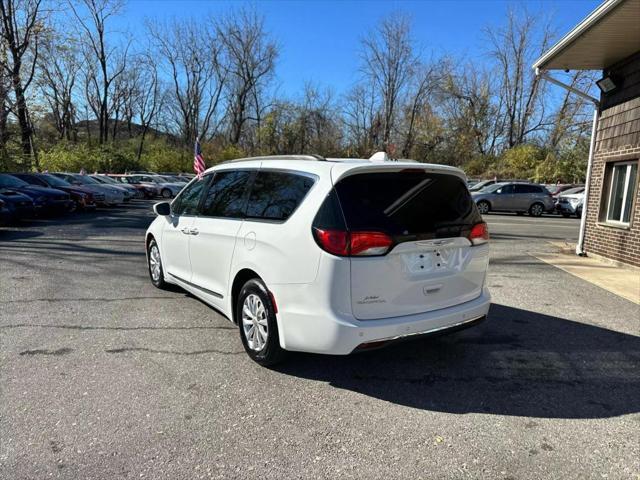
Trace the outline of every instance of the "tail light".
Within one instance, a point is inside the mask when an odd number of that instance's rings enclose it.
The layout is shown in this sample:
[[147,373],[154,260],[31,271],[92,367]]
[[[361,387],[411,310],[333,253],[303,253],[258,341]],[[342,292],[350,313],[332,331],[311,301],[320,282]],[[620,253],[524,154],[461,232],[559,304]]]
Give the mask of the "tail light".
[[476,224],[472,227],[470,232],[468,238],[473,245],[479,245],[487,243],[489,239],[489,233],[488,228],[486,223],[482,222]]
[[366,231],[360,231],[350,232],[342,230],[334,230],[314,228],[314,236],[319,246],[324,250],[335,255],[342,256],[372,256],[383,255],[387,253],[393,244],[393,240],[386,234],[382,232]]

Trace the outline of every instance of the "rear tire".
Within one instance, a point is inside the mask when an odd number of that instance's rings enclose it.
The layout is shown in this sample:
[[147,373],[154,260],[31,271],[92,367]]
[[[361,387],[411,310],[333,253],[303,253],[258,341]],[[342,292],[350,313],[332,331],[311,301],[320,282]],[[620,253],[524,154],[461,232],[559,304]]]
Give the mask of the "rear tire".
[[161,196],[164,198],[171,198],[172,195],[171,190],[170,190],[166,188],[161,191]]
[[246,282],[239,293],[236,304],[236,318],[239,328],[241,340],[246,352],[253,361],[263,366],[271,366],[280,362],[286,357],[286,351],[281,348],[275,310],[270,294],[262,280],[255,278]]
[[480,214],[482,215],[488,213],[490,210],[490,204],[486,201],[482,200],[477,203],[477,207]]
[[533,217],[540,217],[544,212],[544,205],[540,203],[534,203],[529,209],[529,215]]

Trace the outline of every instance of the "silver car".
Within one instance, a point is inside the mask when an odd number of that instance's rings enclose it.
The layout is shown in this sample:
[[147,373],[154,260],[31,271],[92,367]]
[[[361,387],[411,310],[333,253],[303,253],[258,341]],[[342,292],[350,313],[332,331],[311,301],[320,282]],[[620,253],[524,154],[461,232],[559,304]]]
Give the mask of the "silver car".
[[472,192],[472,197],[476,204],[481,214],[485,214],[491,211],[515,212],[520,215],[526,213],[537,218],[545,212],[552,212],[555,206],[553,198],[547,189],[543,185],[528,183],[505,183],[491,185],[478,192]]
[[114,206],[123,203],[125,199],[124,193],[120,190],[109,185],[102,184],[87,175],[70,173],[52,173],[56,176],[65,180],[73,185],[81,185],[87,188],[94,193],[94,199],[98,205]]
[[584,193],[584,187],[580,187],[573,189],[567,190],[567,193],[564,193],[559,196],[556,206],[557,211],[564,217],[567,218],[573,215],[581,219],[585,194]]

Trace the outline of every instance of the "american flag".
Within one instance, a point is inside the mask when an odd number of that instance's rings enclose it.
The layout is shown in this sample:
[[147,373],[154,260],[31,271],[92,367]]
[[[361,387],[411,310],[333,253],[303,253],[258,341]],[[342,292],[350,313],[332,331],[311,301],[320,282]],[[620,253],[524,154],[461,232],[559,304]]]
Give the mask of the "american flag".
[[196,138],[194,156],[194,160],[193,167],[196,174],[197,174],[200,178],[206,169],[205,163],[203,158],[199,140],[200,139]]

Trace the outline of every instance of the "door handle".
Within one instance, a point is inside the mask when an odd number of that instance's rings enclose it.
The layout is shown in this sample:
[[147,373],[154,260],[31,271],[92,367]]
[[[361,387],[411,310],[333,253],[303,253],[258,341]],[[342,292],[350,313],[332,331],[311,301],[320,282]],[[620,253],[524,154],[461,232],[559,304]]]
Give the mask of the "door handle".
[[181,231],[183,234],[187,234],[187,235],[191,233],[191,229],[187,227],[183,227],[181,230]]
[[190,234],[193,235],[197,235],[199,234],[199,230],[196,228],[191,228],[190,230]]

